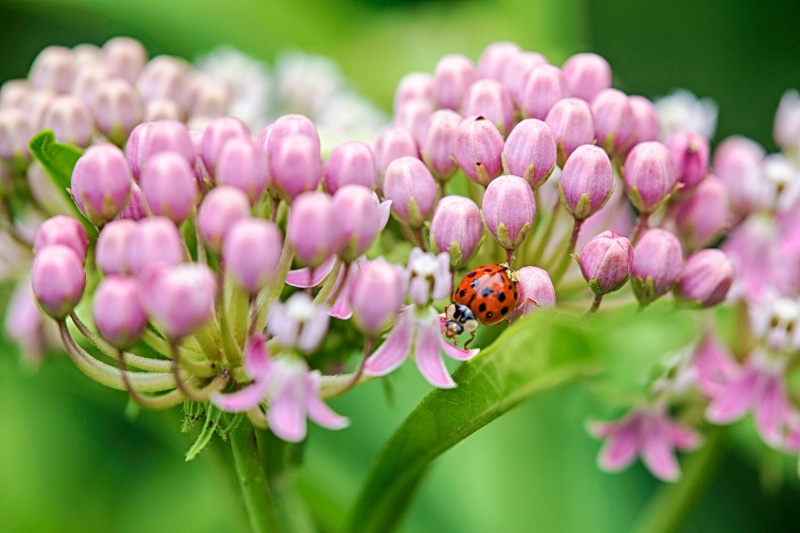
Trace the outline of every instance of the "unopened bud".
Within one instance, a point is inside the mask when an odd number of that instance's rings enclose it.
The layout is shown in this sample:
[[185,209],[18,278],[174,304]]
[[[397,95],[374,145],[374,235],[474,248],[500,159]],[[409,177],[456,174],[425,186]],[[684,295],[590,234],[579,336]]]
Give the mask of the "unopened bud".
[[85,287],[86,279],[83,263],[76,253],[70,248],[62,245],[51,245],[43,248],[37,252],[34,258],[31,274],[31,282],[33,291],[43,310],[49,315],[58,320],[65,318],[77,305],[81,298]]
[[674,290],[675,296],[684,301],[702,307],[710,307],[724,300],[732,284],[735,272],[732,263],[725,253],[717,249],[707,249],[696,253],[688,259],[681,273],[680,279]]
[[500,245],[507,250],[516,249],[523,241],[532,227],[536,210],[533,192],[529,184],[521,177],[510,175],[503,175],[492,181],[487,187],[483,198],[482,209],[483,218],[487,228]]
[[634,293],[641,304],[646,305],[665,294],[669,291],[677,280],[683,266],[683,256],[680,243],[674,235],[664,230],[654,228],[644,233],[634,248],[634,258],[631,281]]
[[605,231],[588,241],[581,251],[579,261],[582,273],[594,293],[600,295],[606,294],[620,289],[628,280],[633,266],[634,254],[630,241],[626,238],[609,231]]
[[481,116],[466,118],[459,126],[456,133],[454,156],[458,164],[470,179],[482,185],[486,186],[502,172],[502,152],[504,145],[503,137],[492,123]]
[[483,227],[479,207],[470,199],[465,197],[452,195],[443,197],[437,204],[431,223],[430,231],[432,247],[436,253],[447,251],[450,255],[450,264],[455,269],[464,266],[472,256],[481,238]]
[[555,167],[557,153],[556,142],[551,129],[545,122],[535,119],[525,119],[515,126],[509,135],[504,145],[502,154],[504,166],[510,174],[520,176],[528,182],[532,189],[536,189],[547,180]]

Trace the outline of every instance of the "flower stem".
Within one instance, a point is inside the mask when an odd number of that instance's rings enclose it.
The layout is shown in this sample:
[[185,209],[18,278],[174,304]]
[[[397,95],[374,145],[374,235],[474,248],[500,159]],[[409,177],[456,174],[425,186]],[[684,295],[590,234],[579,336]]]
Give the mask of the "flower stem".
[[599,308],[603,298],[603,294],[595,294],[595,296],[592,304],[590,308],[587,312],[587,315],[590,315],[596,312]]
[[551,277],[554,284],[558,283],[564,275],[569,265],[572,254],[575,250],[579,234],[584,221],[584,219],[574,219],[573,227],[566,250]]
[[649,229],[649,214],[640,214],[631,233],[630,240],[631,244],[634,245],[636,244],[643,233]]
[[534,236],[539,239],[534,249],[533,256],[531,264],[537,265],[541,263],[543,255],[552,236],[554,230],[556,226],[556,222],[559,217],[560,211],[560,200],[558,200],[550,211],[550,215],[542,233],[538,236],[538,230]]

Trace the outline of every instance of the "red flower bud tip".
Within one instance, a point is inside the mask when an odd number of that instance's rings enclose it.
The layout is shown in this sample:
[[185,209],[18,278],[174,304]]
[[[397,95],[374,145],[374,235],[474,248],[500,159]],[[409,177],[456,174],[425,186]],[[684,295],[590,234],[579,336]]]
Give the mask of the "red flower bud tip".
[[477,81],[470,86],[466,92],[462,106],[462,112],[464,116],[482,115],[496,125],[502,135],[506,135],[510,132],[514,119],[514,106],[511,96],[501,82],[487,79]]
[[211,120],[204,132],[201,153],[204,163],[207,169],[212,176],[216,176],[216,164],[226,143],[231,139],[239,137],[250,139],[250,133],[246,124],[239,119],[231,117],[222,117]]
[[215,252],[219,251],[225,234],[237,220],[250,216],[250,206],[249,201],[245,193],[238,189],[231,187],[220,186],[213,189],[206,195],[199,208],[197,216],[197,226],[200,234],[206,244]]
[[598,55],[590,53],[581,53],[572,56],[564,63],[563,70],[571,94],[590,103],[602,90],[611,88],[612,76],[610,65],[604,58]]
[[173,152],[161,152],[150,158],[141,176],[141,189],[145,200],[150,210],[154,215],[166,217],[179,224],[186,220],[194,209],[198,194],[197,184],[193,170],[181,155]]
[[71,217],[63,215],[56,215],[44,221],[37,230],[34,238],[33,249],[35,254],[46,246],[55,245],[62,245],[72,249],[81,260],[85,263],[88,247],[88,238],[86,232],[80,222]]
[[511,62],[522,50],[516,43],[510,42],[496,42],[487,46],[482,53],[478,62],[478,71],[481,78],[490,78],[498,81],[502,81]]
[[414,100],[403,105],[395,112],[394,125],[410,131],[416,140],[420,139],[424,130],[426,123],[435,110],[434,104],[430,101],[426,100]]
[[577,98],[566,98],[557,102],[548,113],[545,120],[547,124],[551,129],[557,145],[557,162],[562,169],[566,161],[579,146],[593,143],[595,138],[594,123],[589,105],[584,100]]
[[183,123],[173,120],[163,120],[156,122],[146,122],[135,127],[131,133],[126,148],[127,160],[134,178],[138,180],[146,162],[151,156],[161,152],[177,152],[191,165],[195,162],[196,153],[189,132]]
[[632,146],[641,142],[655,141],[659,139],[660,135],[660,126],[655,106],[651,101],[644,97],[635,95],[629,97],[628,101],[633,115],[633,122],[634,124],[631,145]]
[[211,320],[214,316],[217,285],[214,273],[205,264],[185,263],[180,265],[150,269],[142,282],[142,304],[148,314],[170,340],[177,340],[188,335]]
[[512,322],[527,314],[534,312],[539,309],[543,308],[554,307],[556,303],[556,296],[553,284],[547,271],[543,269],[533,266],[526,266],[516,271],[519,291],[519,302],[508,318]]
[[440,108],[456,110],[461,106],[468,89],[478,78],[477,70],[471,60],[465,56],[458,54],[444,56],[436,65],[433,81],[433,99]]
[[270,138],[269,147],[278,146],[269,153],[269,167],[272,180],[272,185],[277,195],[292,202],[300,193],[316,190],[322,178],[322,164],[319,143],[309,136],[299,134],[284,138],[282,142],[277,145],[273,143],[275,134],[273,128],[273,133]]
[[579,220],[584,220],[600,210],[606,203],[611,196],[614,186],[613,171],[609,156],[600,148],[593,145],[582,145],[575,150],[564,165],[559,186],[559,191],[563,205],[572,216]]
[[570,96],[566,79],[562,71],[557,67],[547,64],[538,67],[531,71],[519,95],[519,104],[524,117],[544,120],[552,107],[559,101]]
[[373,192],[368,188],[358,185],[347,185],[337,190],[333,198],[333,204],[340,233],[341,244],[337,251],[340,258],[347,262],[352,262],[365,253],[374,240],[381,228],[379,207],[373,197]]
[[184,250],[181,236],[175,224],[168,219],[161,216],[138,221],[136,229],[130,237],[128,255],[128,264],[133,274],[140,277],[150,268],[163,265],[170,266],[176,265],[182,262],[184,258]]
[[683,131],[674,134],[666,140],[665,144],[671,153],[674,161],[679,181],[683,186],[682,192],[692,189],[704,179],[708,173],[709,153],[709,144],[707,139],[693,132]]
[[759,168],[766,155],[764,149],[754,141],[743,137],[735,136],[726,139],[718,145],[713,160],[713,172],[727,187],[731,211],[739,217],[744,217],[757,209],[766,207],[770,200],[770,192],[764,184]]
[[112,76],[118,77],[126,80],[131,83],[135,82],[142,71],[147,61],[148,55],[143,45],[138,41],[134,39],[126,37],[115,37],[106,42],[102,48],[102,61],[104,66]]
[[728,194],[724,185],[719,179],[712,175],[703,180],[688,197],[675,204],[672,213],[679,236],[689,249],[694,250],[706,247],[719,237],[730,225],[729,215]]
[[503,152],[503,158],[504,166],[510,174],[520,176],[528,182],[532,189],[536,189],[547,180],[555,167],[557,154],[556,142],[552,130],[545,122],[535,119],[525,119],[515,126],[509,135],[504,145]]
[[637,144],[630,152],[625,161],[623,171],[625,191],[633,204],[641,214],[650,214],[659,208],[669,197],[673,193],[677,183],[677,174],[671,153],[664,145],[658,142],[652,141]]
[[78,160],[73,170],[71,181],[71,192],[77,206],[90,222],[97,226],[101,226],[119,214],[129,201],[131,188],[133,181],[123,152],[115,146],[108,144],[90,146]]
[[113,275],[122,275],[131,273],[129,262],[129,252],[131,240],[138,226],[134,220],[115,220],[104,226],[99,236],[95,252],[95,261],[101,272],[108,276]]
[[76,253],[71,248],[60,245],[50,245],[43,248],[37,252],[34,258],[31,274],[31,282],[34,293],[42,309],[50,316],[58,320],[65,318],[77,305],[81,298],[85,287],[86,279],[83,263]]
[[536,210],[533,192],[529,184],[521,177],[509,175],[505,175],[497,178],[488,185],[483,198],[482,209],[483,218],[487,228],[500,245],[508,250],[516,249],[522,242],[532,227]]
[[297,196],[289,211],[287,230],[287,241],[295,251],[296,259],[302,264],[313,268],[318,266],[335,254],[341,240],[340,230],[337,223],[337,215],[333,201],[329,195],[319,192],[305,192]]
[[90,144],[94,127],[92,116],[87,107],[81,100],[73,96],[59,96],[52,100],[47,107],[42,118],[42,128],[53,130],[56,138],[59,142],[73,144],[84,147]]
[[403,157],[392,162],[386,170],[383,188],[385,198],[392,201],[391,208],[392,213],[401,221],[414,228],[421,228],[424,222],[429,219],[436,204],[438,189],[435,180],[422,161],[412,157]]
[[633,266],[634,254],[630,241],[626,238],[609,231],[605,231],[588,241],[581,251],[579,261],[582,273],[584,277],[595,294],[602,295],[618,290],[627,282]]
[[92,106],[96,124],[99,130],[115,144],[120,145],[126,140],[135,126],[142,122],[143,114],[143,107],[138,95],[132,85],[126,81],[118,78],[105,81],[100,84]]
[[356,141],[349,141],[341,144],[333,149],[325,164],[323,180],[325,188],[330,194],[334,194],[339,188],[350,184],[363,186],[373,190],[377,184],[377,171],[375,159],[372,150],[367,144]]
[[361,262],[359,268],[353,275],[352,286],[349,296],[349,302],[353,312],[353,319],[357,327],[366,335],[370,337],[376,337],[391,323],[400,310],[404,300],[408,283],[408,273],[399,265],[393,264],[381,259]]
[[413,72],[404,76],[399,83],[395,92],[393,108],[395,111],[401,107],[407,102],[415,100],[431,100],[433,97],[433,77],[430,73],[417,72]]
[[788,90],[783,95],[780,101],[775,117],[773,131],[773,137],[777,145],[784,150],[789,150],[800,151],[800,93],[796,90]]
[[244,191],[252,204],[256,203],[263,195],[268,183],[268,169],[266,157],[262,149],[250,139],[245,137],[238,137],[229,140],[225,145],[220,153],[217,163],[216,180],[217,185],[228,185]]
[[450,263],[455,269],[464,266],[472,256],[481,238],[483,227],[479,207],[470,199],[465,197],[452,195],[443,197],[438,203],[431,222],[430,233],[433,247],[435,252],[448,252],[450,256]]
[[548,64],[547,60],[542,54],[535,52],[521,51],[511,60],[503,78],[503,82],[514,102],[518,103],[521,92],[531,72],[537,67]]
[[151,59],[144,67],[136,82],[137,88],[144,102],[148,102],[160,98],[168,98],[175,101],[179,101],[181,97],[189,67],[187,63],[174,57],[161,55]]
[[422,159],[433,175],[437,180],[445,181],[455,172],[457,165],[453,158],[455,147],[456,132],[463,119],[458,113],[443,108],[433,113],[428,120],[420,138],[420,151]]
[[632,144],[635,125],[629,98],[626,94],[618,90],[609,88],[602,91],[595,97],[591,104],[597,142],[611,155],[622,155],[628,151]]
[[111,276],[102,280],[96,290],[93,301],[93,319],[102,337],[117,348],[123,350],[133,345],[143,333],[147,324],[147,317],[140,301],[141,287],[138,281],[134,278],[122,276]]
[[696,253],[687,260],[674,291],[675,296],[682,300],[701,307],[710,307],[724,300],[732,284],[735,272],[732,263],[725,253],[717,249],[707,249]]
[[469,178],[482,185],[486,186],[502,172],[502,152],[504,145],[503,137],[492,123],[481,116],[466,118],[459,126],[456,132],[454,156],[458,164]]
[[375,157],[378,170],[381,176],[385,173],[389,165],[395,160],[404,157],[412,157],[419,158],[419,152],[417,144],[412,133],[404,129],[396,127],[389,127],[381,133],[375,145]]
[[29,78],[34,88],[41,89],[47,89],[60,94],[66,94],[71,91],[77,67],[71,51],[65,47],[57,46],[48,46],[41,51],[34,60],[31,67]]
[[283,239],[280,231],[275,224],[265,220],[250,218],[242,218],[237,221],[224,237],[223,242],[222,254],[226,271],[249,295],[254,296],[262,289],[275,281],[282,251]]
[[0,108],[0,162],[5,162],[10,168],[21,167],[30,159],[30,155],[28,143],[35,132],[34,126],[23,111],[12,107],[7,108]]
[[641,304],[646,305],[650,303],[668,292],[677,280],[683,266],[683,256],[680,243],[674,235],[662,229],[649,229],[641,238],[634,249],[634,258],[631,282],[634,293]]

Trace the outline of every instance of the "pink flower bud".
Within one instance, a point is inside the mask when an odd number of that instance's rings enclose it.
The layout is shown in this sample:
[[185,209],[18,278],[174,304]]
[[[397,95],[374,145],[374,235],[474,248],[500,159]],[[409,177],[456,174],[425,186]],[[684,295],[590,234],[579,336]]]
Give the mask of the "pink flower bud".
[[448,252],[450,256],[450,264],[455,268],[459,268],[467,263],[472,256],[480,240],[483,229],[479,207],[470,199],[465,197],[452,195],[443,197],[438,203],[431,222],[430,233],[433,246],[435,253]]
[[393,108],[395,111],[407,102],[419,99],[422,100],[431,100],[433,97],[433,77],[430,73],[417,72],[413,72],[404,76],[399,83],[395,92]]
[[483,218],[487,228],[500,245],[508,250],[516,249],[524,239],[532,227],[536,210],[533,192],[529,184],[521,177],[509,175],[505,175],[497,178],[487,186],[483,199],[482,208]]
[[405,270],[400,266],[380,259],[370,261],[362,262],[358,270],[354,275],[349,300],[356,326],[368,337],[376,337],[391,323],[401,308],[405,297],[408,281],[408,276]]
[[552,307],[556,305],[556,296],[553,284],[547,271],[543,269],[533,266],[526,266],[516,271],[518,281],[519,293],[519,302],[516,307],[509,316],[509,320],[513,322],[524,315],[534,312],[538,309]]
[[332,198],[325,193],[313,192],[305,192],[297,196],[289,211],[287,230],[287,241],[294,250],[298,261],[305,266],[316,267],[335,254],[341,240],[340,228],[337,223],[338,218]]
[[321,150],[321,146],[318,132],[313,122],[307,116],[296,114],[288,114],[278,118],[271,127],[264,146],[269,159],[273,158],[275,153],[285,141],[288,138],[297,135],[305,136],[312,141],[316,146],[318,151]]
[[72,96],[59,96],[52,100],[47,107],[42,118],[42,128],[53,130],[56,138],[59,142],[73,144],[84,147],[90,144],[94,127],[91,113],[81,100]]
[[534,190],[547,180],[555,167],[556,161],[556,142],[551,129],[545,122],[535,119],[525,119],[515,126],[509,135],[504,145],[502,156],[505,167],[510,174],[522,176]]
[[209,119],[219,118],[225,115],[231,104],[231,93],[224,81],[206,73],[193,72],[185,90],[183,102],[190,115],[194,119],[198,117]]
[[325,164],[323,180],[325,188],[329,193],[334,194],[340,187],[351,184],[364,186],[372,190],[377,186],[377,170],[374,156],[369,146],[364,143],[356,141],[347,141],[333,149]]
[[100,226],[111,220],[120,213],[130,199],[130,192],[133,181],[123,152],[115,146],[108,144],[101,144],[90,147],[78,160],[73,170],[71,181],[71,193],[79,209],[93,225]]
[[197,219],[197,226],[200,234],[206,244],[214,251],[219,252],[225,234],[237,220],[250,216],[250,205],[246,194],[240,190],[232,187],[219,186],[213,189],[206,195],[198,210]]
[[457,165],[453,158],[455,147],[456,132],[463,119],[458,113],[445,109],[436,111],[432,114],[426,124],[420,139],[420,151],[422,159],[433,175],[438,180],[443,181],[449,178],[455,172]]
[[375,149],[375,157],[378,170],[382,176],[390,164],[395,160],[404,157],[419,157],[419,153],[416,140],[410,132],[401,128],[395,127],[390,127],[383,131],[376,142]]
[[146,64],[136,82],[137,89],[145,102],[164,97],[177,101],[181,98],[185,80],[189,69],[188,64],[174,57],[162,55],[153,58]]
[[625,191],[633,204],[640,213],[647,214],[654,212],[669,198],[677,184],[677,175],[671,154],[665,146],[657,141],[638,143],[627,156],[623,170]]
[[682,192],[693,188],[705,178],[708,172],[709,152],[709,145],[707,139],[695,133],[687,131],[683,131],[674,134],[670,137],[664,143],[672,155],[679,181],[683,186]]
[[9,108],[17,108],[22,106],[24,100],[32,89],[27,80],[13,79],[0,84],[0,109]]
[[689,249],[694,250],[706,247],[722,234],[730,226],[727,191],[723,183],[717,178],[712,175],[703,180],[690,195],[674,205],[673,215],[679,236]]
[[563,205],[575,219],[584,220],[598,211],[603,207],[611,196],[614,186],[613,171],[609,156],[600,148],[593,145],[582,145],[577,148],[569,158],[563,168],[559,185],[559,191]]
[[551,65],[543,65],[532,70],[519,94],[519,104],[524,117],[544,120],[552,107],[559,101],[570,96],[566,78],[560,69]]
[[239,119],[231,117],[220,117],[212,120],[204,131],[201,153],[203,161],[207,169],[212,176],[216,176],[216,165],[219,158],[226,143],[231,139],[238,137],[242,137],[250,139],[250,133],[246,124]]
[[373,197],[373,192],[368,188],[358,185],[347,185],[337,190],[333,198],[333,205],[340,233],[341,243],[337,253],[345,262],[352,262],[365,253],[374,240],[381,228],[379,208]]
[[268,169],[266,157],[262,149],[248,137],[237,137],[229,140],[222,149],[217,162],[216,179],[216,184],[230,186],[240,189],[246,193],[251,203],[255,203],[262,197],[267,186],[268,178]]
[[148,217],[149,215],[145,206],[145,201],[140,187],[134,182],[131,186],[130,200],[123,210],[115,218],[115,220],[128,219],[138,221]]
[[193,164],[196,156],[194,146],[186,126],[178,121],[170,120],[164,120],[156,122],[148,122],[136,126],[131,133],[126,148],[127,160],[134,178],[138,180],[146,162],[150,157],[158,153],[167,151],[179,153],[189,164]]
[[744,217],[756,209],[766,207],[770,199],[769,189],[764,184],[759,167],[765,157],[765,152],[763,148],[752,140],[742,137],[734,136],[726,139],[718,145],[713,160],[713,173],[724,183],[727,188],[731,211],[739,217]]
[[45,128],[44,123],[44,116],[46,111],[58,95],[49,90],[40,89],[31,91],[26,97],[22,105],[22,109],[28,118],[35,131],[39,131]]
[[147,53],[143,45],[137,40],[126,37],[115,37],[106,42],[102,48],[102,58],[104,67],[108,70],[111,75],[124,79],[131,83],[134,83],[142,71],[147,61]]
[[466,118],[459,126],[456,132],[454,156],[458,164],[469,178],[482,185],[486,186],[502,172],[502,152],[504,144],[503,137],[492,123],[481,116]]
[[496,125],[502,135],[506,135],[510,132],[514,119],[514,105],[510,95],[500,81],[486,79],[477,81],[468,88],[464,97],[461,113],[465,116],[482,115]]
[[174,152],[161,152],[150,158],[140,177],[142,193],[150,210],[154,215],[166,217],[179,224],[186,220],[194,209],[197,198],[197,185],[193,170],[182,156]]
[[174,266],[166,266],[149,270],[142,282],[142,303],[148,315],[161,328],[168,339],[176,340],[188,335],[211,320],[214,316],[217,285],[214,273],[205,264],[185,263]]
[[62,245],[72,249],[81,260],[85,263],[88,247],[88,238],[86,232],[80,222],[71,217],[63,215],[56,215],[44,221],[37,230],[34,239],[33,245],[34,255],[46,246],[57,245]]
[[562,168],[569,157],[579,146],[593,143],[595,137],[594,124],[590,107],[584,100],[577,98],[565,98],[556,103],[547,114],[545,121],[551,129],[557,145],[557,162]]
[[477,70],[471,60],[464,55],[453,54],[444,56],[436,65],[433,81],[433,98],[440,108],[446,109],[457,110],[461,105],[468,89],[478,78]]
[[129,274],[131,271],[129,263],[129,252],[131,240],[138,226],[134,220],[114,220],[104,226],[98,238],[95,253],[95,261],[101,272],[108,276]]
[[141,277],[147,269],[157,266],[172,266],[181,263],[184,258],[184,250],[181,236],[175,224],[168,219],[160,216],[138,221],[136,229],[130,237],[128,255],[128,264],[133,274]]
[[394,125],[407,130],[412,133],[413,137],[418,140],[420,139],[427,121],[436,109],[431,101],[425,100],[416,100],[406,103],[395,112]]
[[644,97],[635,95],[628,98],[629,103],[633,116],[633,133],[631,139],[631,146],[642,142],[655,141],[659,139],[660,133],[660,127],[655,106],[651,101]]
[[516,43],[510,42],[496,42],[487,46],[482,53],[478,62],[478,70],[481,78],[489,78],[502,81],[510,63],[521,51],[520,47]]
[[107,82],[113,79],[107,70],[98,64],[81,67],[78,71],[70,94],[78,98],[86,105],[88,109],[93,110],[96,98],[101,87]]
[[707,249],[696,253],[688,259],[681,273],[680,279],[674,290],[675,296],[682,300],[696,305],[700,307],[710,307],[724,300],[732,284],[735,272],[733,264],[723,251],[716,249]]
[[35,133],[34,127],[24,112],[15,108],[2,108],[0,111],[0,160],[7,163],[13,168],[15,162],[23,163],[30,159],[30,155],[28,143]]
[[609,88],[602,91],[594,98],[591,104],[597,142],[611,155],[622,155],[629,149],[632,143],[634,130],[634,119],[628,96],[619,90]]
[[85,287],[86,277],[82,261],[72,249],[61,245],[50,245],[43,248],[37,252],[34,258],[31,274],[31,282],[33,291],[43,310],[52,317],[58,320],[65,318],[77,305],[81,298]]
[[147,324],[147,317],[140,301],[141,287],[138,281],[134,278],[122,276],[111,276],[102,280],[96,290],[93,301],[93,319],[102,337],[118,349],[126,349],[133,345],[143,333]]
[[[282,198],[292,201],[301,193],[316,190],[322,178],[322,165],[319,144],[307,135],[294,135],[284,139],[269,155],[269,169],[273,180],[272,184],[277,194]],[[273,147],[274,132],[270,139],[269,145]]]
[[796,90],[787,90],[783,95],[781,99],[775,115],[773,130],[773,137],[777,145],[784,150],[800,150],[800,93]]
[[157,98],[144,103],[143,122],[147,123],[151,122],[168,121],[168,120],[179,121],[183,119],[183,112],[178,103],[172,99],[166,98]]
[[588,241],[581,251],[579,261],[582,273],[584,277],[595,294],[602,295],[618,290],[627,282],[633,266],[634,254],[630,241],[626,238],[609,231],[605,231]]
[[275,224],[264,220],[252,218],[242,218],[237,221],[227,233],[223,240],[222,254],[226,271],[246,292],[252,296],[256,295],[260,290],[275,281],[278,271],[278,266],[282,252],[283,240],[281,233]]
[[120,145],[127,139],[134,127],[142,121],[143,115],[143,107],[138,95],[131,84],[121,79],[112,79],[103,82],[99,87],[93,105],[95,119],[98,129],[115,144]]
[[611,88],[612,76],[610,65],[604,58],[592,53],[580,53],[572,56],[564,63],[563,70],[571,94],[590,103],[602,90]]
[[411,157],[403,157],[392,162],[386,170],[383,189],[385,198],[392,201],[391,208],[392,213],[400,220],[413,228],[419,228],[431,216],[436,203],[436,198],[438,191],[435,180],[424,164],[418,159]]
[[61,46],[48,46],[41,51],[34,60],[31,67],[29,78],[33,86],[38,89],[48,89],[61,94],[65,94],[70,92],[76,72],[76,66],[74,58],[70,50]]
[[670,290],[680,275],[683,264],[683,256],[680,243],[674,235],[663,229],[651,229],[644,233],[634,249],[634,258],[631,282],[634,293],[641,304],[646,305],[665,294]]
[[519,102],[520,93],[524,87],[531,72],[536,68],[549,63],[542,54],[536,52],[522,51],[515,55],[508,65],[503,78],[503,82],[514,102]]

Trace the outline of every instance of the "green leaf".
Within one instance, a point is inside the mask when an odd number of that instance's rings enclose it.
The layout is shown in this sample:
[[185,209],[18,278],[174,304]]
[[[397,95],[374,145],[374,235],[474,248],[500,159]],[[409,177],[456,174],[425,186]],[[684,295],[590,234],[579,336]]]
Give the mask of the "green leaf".
[[206,420],[202,427],[200,434],[195,442],[187,452],[185,462],[191,461],[205,449],[216,430],[220,420],[221,412],[217,407],[209,402],[206,406]]
[[72,145],[57,142],[53,130],[47,129],[35,134],[29,144],[31,152],[34,156],[44,167],[50,177],[59,189],[65,191],[69,188],[73,169],[77,161],[83,153],[81,149]]
[[396,525],[432,461],[442,453],[523,401],[562,385],[598,374],[604,359],[611,352],[616,357],[652,360],[657,356],[678,348],[693,330],[693,320],[677,312],[636,313],[631,308],[597,317],[574,316],[549,312],[540,312],[519,321],[509,328],[488,348],[458,369],[453,376],[459,387],[451,390],[435,390],[412,412],[386,444],[365,482],[353,509],[347,531],[387,531]]

